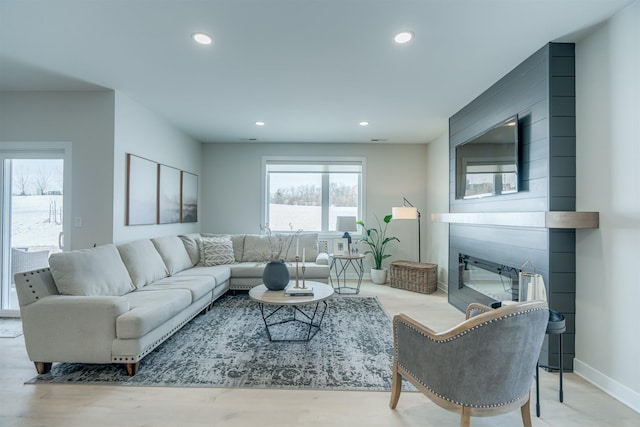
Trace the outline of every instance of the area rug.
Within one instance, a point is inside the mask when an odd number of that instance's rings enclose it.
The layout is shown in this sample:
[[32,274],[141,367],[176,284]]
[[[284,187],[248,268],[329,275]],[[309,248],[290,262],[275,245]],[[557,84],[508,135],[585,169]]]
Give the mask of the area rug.
[[0,338],[15,338],[22,335],[22,324],[20,319],[8,318],[0,318]]
[[[391,321],[375,297],[334,296],[328,302],[328,308],[320,330],[308,343],[269,342],[257,304],[246,295],[222,296],[208,313],[198,316],[142,360],[138,374],[129,378],[121,365],[95,365],[64,363],[55,363],[50,373],[37,376],[26,383],[106,384],[134,386],[228,387],[351,390],[374,390],[387,391],[391,389],[393,347]],[[300,332],[295,324],[287,323],[274,332],[291,336]]]

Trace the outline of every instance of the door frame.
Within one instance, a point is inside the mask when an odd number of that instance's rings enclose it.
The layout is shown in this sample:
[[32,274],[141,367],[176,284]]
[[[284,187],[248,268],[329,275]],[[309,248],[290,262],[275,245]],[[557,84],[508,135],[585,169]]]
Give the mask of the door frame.
[[[54,142],[0,142],[0,200],[2,201],[0,211],[0,246],[3,250],[0,259],[0,274],[5,275],[3,269],[4,265],[8,265],[10,250],[5,250],[9,244],[9,235],[4,231],[11,230],[10,215],[5,214],[11,210],[11,180],[5,180],[5,176],[8,172],[4,170],[4,159],[44,159],[49,158],[62,159],[64,163],[63,172],[63,230],[64,234],[63,251],[70,250],[71,230],[72,158],[72,143],[68,141],[56,141]],[[0,317],[20,317],[19,310],[3,309],[0,305]],[[3,300],[8,296],[8,290],[1,288]],[[3,281],[9,277],[2,277]]]

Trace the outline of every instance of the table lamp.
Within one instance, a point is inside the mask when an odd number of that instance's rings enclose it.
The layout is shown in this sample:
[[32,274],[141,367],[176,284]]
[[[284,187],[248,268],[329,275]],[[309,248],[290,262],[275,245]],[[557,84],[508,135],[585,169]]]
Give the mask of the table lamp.
[[348,243],[351,244],[352,240],[349,231],[357,231],[357,225],[355,216],[337,216],[336,223],[336,230],[344,232],[342,237],[348,239]]

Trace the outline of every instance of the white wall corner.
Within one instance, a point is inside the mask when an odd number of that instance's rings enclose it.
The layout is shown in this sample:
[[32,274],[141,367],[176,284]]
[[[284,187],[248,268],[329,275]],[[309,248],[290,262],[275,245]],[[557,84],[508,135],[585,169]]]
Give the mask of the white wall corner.
[[578,359],[574,357],[574,373],[584,379],[623,404],[628,406],[635,411],[640,413],[640,393],[637,392],[611,378]]

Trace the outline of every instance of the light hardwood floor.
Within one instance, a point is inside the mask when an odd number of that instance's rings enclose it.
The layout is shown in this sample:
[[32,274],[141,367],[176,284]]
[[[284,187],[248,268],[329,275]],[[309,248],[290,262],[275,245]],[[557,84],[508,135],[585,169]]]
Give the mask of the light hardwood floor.
[[[305,426],[459,426],[459,416],[440,408],[418,393],[403,392],[396,410],[388,409],[389,392],[359,392],[235,389],[96,386],[76,385],[26,385],[22,384],[36,374],[33,365],[27,358],[23,338],[0,338],[0,426],[78,426],[87,427],[116,426],[258,426],[262,427]],[[560,404],[557,399],[558,374],[541,372],[542,417],[538,418],[532,412],[533,426],[619,426],[623,427],[640,426],[640,415],[583,380],[575,374],[565,374],[565,402]],[[438,331],[451,327],[463,320],[463,314],[448,304],[446,294],[439,291],[428,296],[374,284],[364,281],[360,295],[377,295],[390,315],[403,312]],[[521,426],[519,411],[504,415],[487,418],[472,418],[471,426]],[[532,394],[532,411],[536,400]]]

